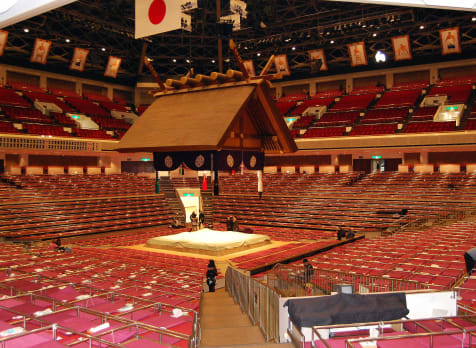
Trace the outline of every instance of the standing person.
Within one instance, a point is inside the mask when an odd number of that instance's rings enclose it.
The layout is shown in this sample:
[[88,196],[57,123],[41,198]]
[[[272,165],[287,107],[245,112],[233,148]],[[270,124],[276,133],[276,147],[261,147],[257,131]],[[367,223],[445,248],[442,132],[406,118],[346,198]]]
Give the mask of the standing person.
[[191,226],[191,231],[197,231],[198,227],[198,218],[194,210],[190,216]]
[[470,249],[465,252],[464,257],[466,265],[466,269],[468,276],[471,276],[475,263],[476,257],[476,247]]
[[237,219],[236,216],[233,216],[232,219],[232,224],[231,222],[232,227],[232,231],[239,231],[239,224]]
[[200,210],[199,215],[199,228],[201,229],[205,227],[205,216],[202,210],[201,212]]
[[303,261],[304,273],[304,282],[305,284],[310,282],[311,279],[314,272],[313,266],[311,265],[307,259],[304,259]]
[[207,280],[207,284],[209,288],[209,292],[215,292],[216,278],[217,274],[218,274],[216,266],[214,260],[209,260],[209,263],[207,267],[207,271],[206,276]]
[[229,216],[226,221],[226,227],[227,231],[232,231],[233,229],[233,221],[232,216]]

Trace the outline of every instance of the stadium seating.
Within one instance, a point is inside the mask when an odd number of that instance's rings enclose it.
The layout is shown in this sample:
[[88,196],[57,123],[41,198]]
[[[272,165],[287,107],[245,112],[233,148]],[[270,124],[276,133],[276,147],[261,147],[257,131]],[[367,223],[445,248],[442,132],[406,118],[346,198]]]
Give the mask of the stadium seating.
[[390,108],[388,109],[370,109],[367,113],[360,121],[361,124],[390,123],[402,123],[405,119],[408,113],[408,108]]
[[26,100],[14,91],[15,90],[4,88],[0,88],[0,106],[6,105],[9,106],[13,106],[29,108],[31,107],[31,104]]
[[431,132],[435,132],[454,131],[456,126],[454,121],[450,122],[414,122],[408,123],[404,129],[404,133],[410,133]]
[[353,136],[360,135],[376,135],[389,134],[393,134],[396,132],[397,128],[397,124],[376,124],[374,125],[361,125],[355,126],[352,130],[349,135]]
[[77,128],[76,130],[75,128],[75,134],[79,137],[85,138],[100,139],[115,139],[110,135],[103,130],[97,130],[81,129]]
[[7,106],[2,107],[2,112],[10,118],[10,120],[22,122],[31,122],[49,124],[53,123],[53,119],[47,116],[43,115],[40,111],[36,109]]
[[75,108],[81,113],[83,113],[87,115],[110,116],[108,112],[91,101],[79,98],[69,97],[65,97],[65,101],[69,104],[71,105]]
[[9,122],[0,121],[0,133],[8,133],[19,134],[21,133],[18,129],[14,127],[13,123]]
[[418,89],[414,90],[403,90],[389,91],[383,94],[382,98],[379,99],[375,105],[375,108],[398,107],[409,107],[415,105],[418,99],[421,94],[421,90]]
[[349,111],[345,112],[328,112],[324,114],[321,118],[314,123],[314,125],[322,127],[327,126],[350,126],[358,119],[360,115],[359,111]]
[[32,134],[48,136],[56,136],[69,137],[72,135],[64,130],[63,127],[59,126],[42,125],[32,124],[24,124],[25,129],[27,133]]
[[376,95],[374,94],[358,94],[354,95],[344,95],[329,111],[343,111],[362,110],[366,109],[374,99]]
[[329,127],[325,128],[309,128],[302,136],[302,138],[325,137],[342,136],[343,136],[346,130],[345,127]]
[[34,92],[24,92],[24,96],[28,98],[32,103],[36,101],[37,100],[41,102],[52,103],[58,106],[64,112],[74,112],[74,109],[55,96],[50,94]]

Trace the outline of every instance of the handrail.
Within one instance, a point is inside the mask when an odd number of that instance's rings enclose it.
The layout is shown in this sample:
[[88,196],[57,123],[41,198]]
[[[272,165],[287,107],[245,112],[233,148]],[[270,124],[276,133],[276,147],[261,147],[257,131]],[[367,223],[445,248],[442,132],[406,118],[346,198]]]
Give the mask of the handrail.
[[353,273],[331,270],[315,269],[312,275],[305,275],[302,265],[287,265],[277,264],[267,275],[267,284],[285,297],[304,296],[312,296],[327,295],[336,290],[335,287],[342,284],[351,285],[354,293],[373,293],[395,291],[420,290],[425,290],[429,289],[429,285],[413,281],[397,279],[386,277],[362,275]]
[[265,337],[267,342],[273,341],[279,342],[279,296],[273,289],[262,283],[231,267],[228,267],[225,276],[225,281],[226,289],[236,302],[238,302],[243,312],[247,313],[252,323],[259,326]]

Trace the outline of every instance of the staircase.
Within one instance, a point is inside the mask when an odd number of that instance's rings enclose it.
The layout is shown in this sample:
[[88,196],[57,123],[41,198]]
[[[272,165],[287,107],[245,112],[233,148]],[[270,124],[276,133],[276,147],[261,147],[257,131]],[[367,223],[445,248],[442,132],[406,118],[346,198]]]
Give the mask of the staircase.
[[205,216],[205,225],[213,225],[214,221],[213,212],[213,189],[211,181],[209,177],[207,177],[207,189],[205,192],[201,187],[201,193],[203,205],[203,212]]
[[293,348],[292,343],[282,344],[267,343],[258,326],[253,326],[247,315],[242,312],[240,306],[234,303],[234,301],[223,288],[211,293],[208,292],[203,294],[201,319],[200,319],[202,335],[200,346],[202,348],[216,347],[239,348],[279,347],[286,348]]
[[175,215],[180,216],[179,220],[181,224],[185,226],[185,217],[183,213],[182,207],[182,203],[178,199],[176,195],[175,189],[172,183],[168,177],[160,177],[160,192],[164,194],[167,204],[173,213]]

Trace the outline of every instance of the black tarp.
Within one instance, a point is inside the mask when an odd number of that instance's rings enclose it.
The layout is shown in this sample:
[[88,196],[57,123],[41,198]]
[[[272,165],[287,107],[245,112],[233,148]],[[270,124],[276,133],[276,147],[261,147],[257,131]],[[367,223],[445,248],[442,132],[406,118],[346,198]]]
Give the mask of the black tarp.
[[291,299],[285,302],[284,306],[288,306],[288,311],[290,319],[298,328],[327,325],[359,323],[394,320],[400,319],[410,313],[406,306],[406,298],[404,293],[372,294],[367,295],[353,294],[345,294],[341,293],[336,295],[310,298]]

